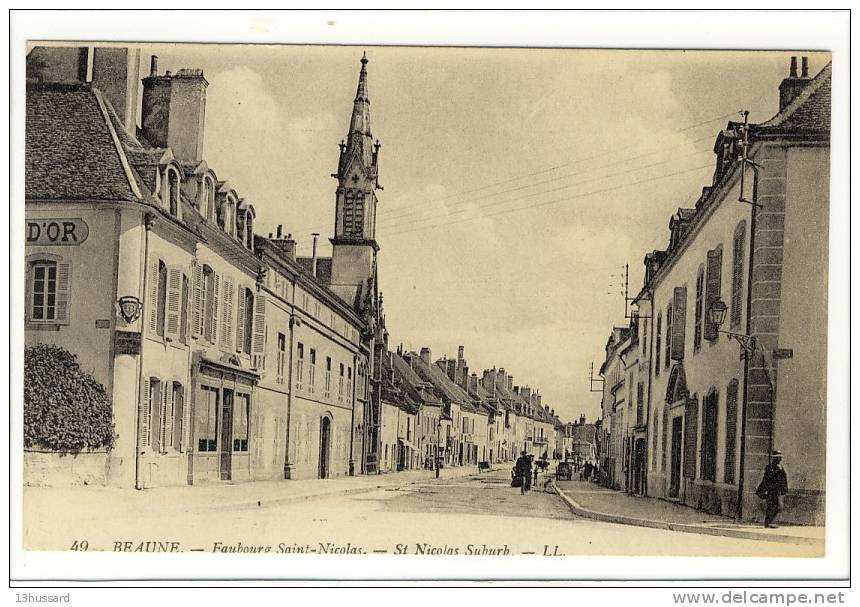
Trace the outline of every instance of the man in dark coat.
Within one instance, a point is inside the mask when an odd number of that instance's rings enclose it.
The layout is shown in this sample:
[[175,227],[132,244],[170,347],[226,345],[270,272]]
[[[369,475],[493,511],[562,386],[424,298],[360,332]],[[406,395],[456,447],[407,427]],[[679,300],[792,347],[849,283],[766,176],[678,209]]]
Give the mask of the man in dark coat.
[[516,461],[514,469],[515,474],[519,482],[519,486],[521,489],[521,493],[525,493],[527,490],[526,484],[529,473],[530,464],[525,451],[522,451],[521,455]]
[[781,466],[782,453],[779,451],[773,451],[771,458],[771,462],[765,468],[762,480],[756,491],[757,496],[766,501],[766,508],[764,526],[768,528],[776,528],[774,523],[779,512],[780,504],[779,498],[788,492],[788,488],[786,472]]

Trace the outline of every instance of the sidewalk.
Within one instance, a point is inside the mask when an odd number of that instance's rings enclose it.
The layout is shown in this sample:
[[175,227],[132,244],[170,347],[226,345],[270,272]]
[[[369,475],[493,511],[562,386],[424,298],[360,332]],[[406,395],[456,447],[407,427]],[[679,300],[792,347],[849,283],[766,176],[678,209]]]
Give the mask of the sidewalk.
[[[196,511],[231,510],[272,506],[323,498],[331,495],[360,493],[424,482],[436,482],[434,470],[411,470],[400,472],[328,479],[277,480],[236,483],[226,482],[213,482],[189,486],[160,487],[143,490],[121,488],[86,486],[64,487],[23,487],[24,511],[29,517],[54,516],[58,509],[73,512],[78,516],[88,512],[90,518],[126,516],[131,512],[140,515],[174,512],[192,513]],[[453,479],[480,475],[475,466],[442,468],[438,482],[445,482]]]
[[690,533],[799,544],[824,544],[825,527],[801,526],[781,526],[774,529],[751,523],[737,522],[730,518],[699,511],[689,507],[654,498],[632,496],[625,493],[605,488],[593,483],[581,481],[564,481],[556,483],[556,491],[567,503],[574,513],[584,517],[614,523],[656,528]]

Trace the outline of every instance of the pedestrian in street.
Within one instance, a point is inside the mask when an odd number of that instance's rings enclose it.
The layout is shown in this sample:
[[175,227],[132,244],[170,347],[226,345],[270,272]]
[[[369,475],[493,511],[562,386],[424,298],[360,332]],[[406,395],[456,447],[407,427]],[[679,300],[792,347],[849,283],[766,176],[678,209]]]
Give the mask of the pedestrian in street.
[[519,486],[521,490],[521,494],[523,494],[528,490],[527,485],[528,470],[529,464],[525,451],[522,451],[521,455],[516,461],[514,468],[514,477],[513,482],[514,486]]
[[756,495],[761,499],[765,500],[766,506],[764,525],[767,528],[776,528],[775,521],[778,515],[780,506],[780,497],[788,492],[787,476],[785,471],[781,465],[782,453],[776,450],[772,452],[770,463],[765,468],[762,480],[759,485],[756,491]]

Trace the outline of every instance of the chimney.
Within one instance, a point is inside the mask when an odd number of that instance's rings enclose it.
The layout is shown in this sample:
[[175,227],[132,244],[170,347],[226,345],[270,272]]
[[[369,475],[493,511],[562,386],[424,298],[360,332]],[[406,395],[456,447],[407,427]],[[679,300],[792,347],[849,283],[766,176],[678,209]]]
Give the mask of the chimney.
[[180,69],[174,76],[168,71],[162,76],[158,75],[157,57],[152,57],[150,75],[143,79],[143,93],[141,123],[143,133],[147,140],[156,147],[171,148],[176,158],[184,162],[199,162],[202,158],[205,115],[206,90],[208,84],[201,69]]
[[420,351],[420,358],[428,367],[431,363],[431,352],[430,348],[426,347],[422,347]]
[[507,388],[508,390],[512,390],[513,386],[513,379],[512,375],[508,375],[507,380]]
[[312,249],[312,274],[315,278],[317,275],[317,245],[319,233],[312,233],[313,240]]
[[36,46],[28,53],[26,59],[26,78],[42,82],[52,82],[63,83],[87,81],[87,74],[89,51],[88,47]]
[[469,370],[468,366],[463,365],[460,374],[460,385],[469,391],[471,388]]
[[482,383],[485,389],[495,394],[495,385],[497,373],[495,369],[485,369],[483,372]]
[[291,233],[287,235],[286,239],[283,238],[283,228],[282,224],[278,224],[276,232],[276,238],[271,241],[277,247],[288,257],[295,262],[296,241],[292,239]]
[[554,417],[555,417],[555,415],[554,408],[552,409],[550,409],[550,415]]
[[536,393],[536,402],[538,406],[541,406],[541,395],[538,393]]
[[797,57],[791,57],[790,68],[790,72],[788,78],[784,79],[779,86],[780,101],[779,110],[781,112],[792,103],[808,84],[810,80],[808,73],[808,57],[801,57],[801,75],[798,77],[797,66]]
[[581,414],[580,419],[579,421],[580,425],[585,425],[585,415],[583,414]]
[[464,359],[464,347],[465,346],[462,345],[458,346],[458,351],[457,360],[460,361]]
[[[108,100],[127,131],[131,135],[136,135],[136,124],[139,99],[140,65],[140,48],[110,47],[97,47],[93,49],[92,83],[95,88],[99,89]],[[153,57],[155,62],[157,70],[157,57]]]
[[520,392],[519,393],[522,398],[528,402],[530,402],[531,395],[532,391],[530,387],[526,386],[524,386],[520,388]]
[[478,378],[476,373],[472,373],[472,374],[468,376],[468,390],[474,393],[477,393]]

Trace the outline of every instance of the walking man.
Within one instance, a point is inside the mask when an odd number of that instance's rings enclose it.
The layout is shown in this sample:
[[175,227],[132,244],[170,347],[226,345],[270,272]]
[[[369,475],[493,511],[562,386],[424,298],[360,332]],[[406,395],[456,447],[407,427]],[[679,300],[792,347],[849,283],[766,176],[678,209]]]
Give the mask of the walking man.
[[766,501],[766,508],[764,526],[768,528],[776,528],[774,523],[778,515],[780,506],[779,498],[787,493],[788,489],[786,472],[781,466],[782,452],[774,450],[771,456],[771,461],[765,468],[762,480],[756,491],[758,497]]
[[525,451],[522,451],[521,456],[517,459],[514,470],[515,474],[519,481],[519,485],[521,489],[521,494],[524,494],[528,489],[527,484],[529,476],[530,476],[529,471],[530,464],[527,458]]

